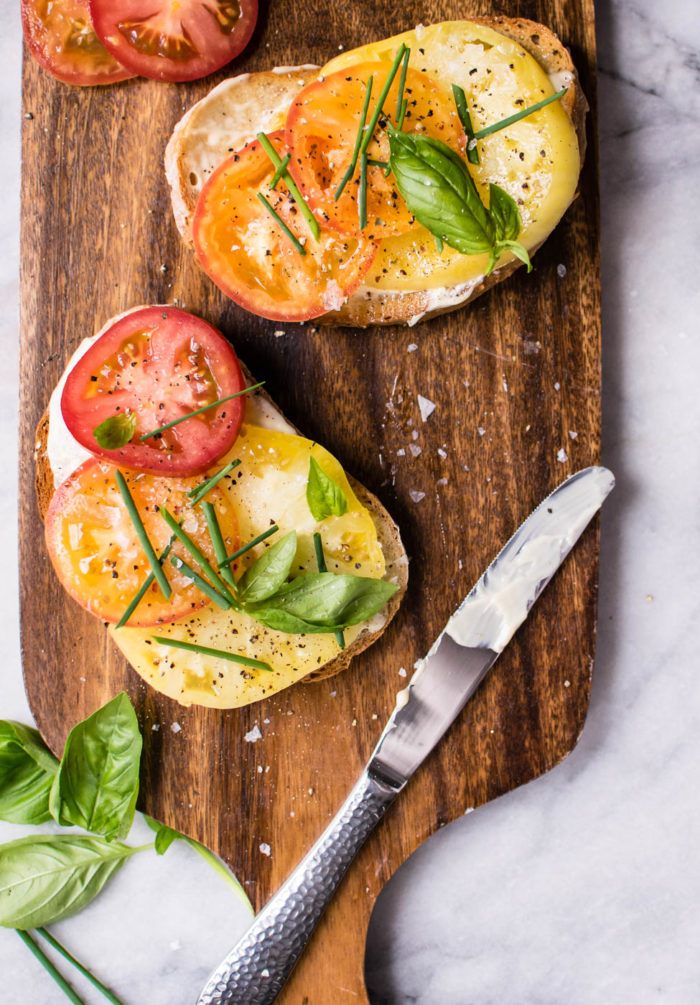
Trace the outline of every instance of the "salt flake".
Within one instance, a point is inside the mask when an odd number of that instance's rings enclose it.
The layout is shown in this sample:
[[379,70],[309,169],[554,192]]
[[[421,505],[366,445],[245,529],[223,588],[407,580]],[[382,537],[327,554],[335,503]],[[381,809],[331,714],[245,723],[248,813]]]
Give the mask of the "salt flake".
[[436,406],[433,402],[419,394],[418,394],[417,398],[422,420],[424,423],[434,411]]
[[425,492],[420,491],[412,489],[408,491],[411,499],[414,503],[418,503],[425,498]]
[[558,452],[557,459],[559,463],[564,463],[568,461],[568,455],[565,449],[561,448]]
[[264,842],[259,845],[259,849],[262,854],[271,857],[271,848],[269,844]]
[[247,742],[254,743],[262,738],[262,734],[257,724],[249,732],[244,735],[244,740]]

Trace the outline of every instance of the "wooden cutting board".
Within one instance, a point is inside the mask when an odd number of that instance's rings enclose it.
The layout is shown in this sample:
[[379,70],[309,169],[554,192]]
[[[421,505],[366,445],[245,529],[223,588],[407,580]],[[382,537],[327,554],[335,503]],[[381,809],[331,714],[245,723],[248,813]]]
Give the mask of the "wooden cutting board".
[[[537,257],[533,275],[521,271],[466,309],[412,328],[360,332],[271,323],[252,317],[224,299],[184,251],[171,216],[161,157],[167,137],[182,113],[227,74],[184,86],[137,80],[106,88],[80,89],[57,83],[28,58],[24,67],[20,463],[20,577],[24,673],[30,704],[43,735],[57,754],[70,727],[124,687],[135,701],[145,740],[140,808],[211,846],[227,860],[260,909],[328,822],[361,770],[405,681],[398,673],[422,655],[498,548],[539,500],[567,474],[600,459],[600,339],[596,146],[593,114],[580,197]],[[336,454],[348,470],[378,494],[400,525],[411,561],[409,590],[402,609],[382,639],[338,678],[293,688],[250,708],[225,712],[181,707],[144,686],[111,644],[100,623],[83,613],[59,588],[46,557],[33,489],[34,430],[65,363],[78,342],[119,310],[149,302],[174,302],[202,315],[223,330],[293,422]],[[365,934],[374,901],[391,874],[438,826],[550,769],[573,748],[583,726],[589,698],[595,635],[598,536],[591,527],[480,691],[396,804],[356,861],[280,1000],[295,1005],[367,1001],[363,978]],[[587,98],[595,109],[595,44],[592,0],[503,3],[407,0],[400,4],[277,0],[263,6],[254,39],[235,72],[327,59],[346,48],[426,22],[495,13],[529,17],[549,24],[573,50]],[[423,424],[417,402],[419,393],[436,404],[435,412]],[[263,738],[254,744],[243,738],[257,724]]]

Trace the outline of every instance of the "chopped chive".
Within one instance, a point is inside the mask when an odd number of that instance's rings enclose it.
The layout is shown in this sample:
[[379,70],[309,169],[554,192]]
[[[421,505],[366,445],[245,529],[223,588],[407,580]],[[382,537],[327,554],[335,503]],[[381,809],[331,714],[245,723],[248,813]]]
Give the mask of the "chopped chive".
[[407,111],[408,101],[407,99],[404,99],[402,103],[401,111],[398,118],[397,125],[397,130],[401,131]]
[[452,90],[458,115],[467,137],[467,147],[466,151],[468,161],[473,164],[480,164],[480,159],[470,114],[468,108],[466,97],[464,90],[461,86],[453,83]]
[[551,103],[562,98],[569,88],[565,88],[552,95],[514,114],[479,131],[474,134],[476,139],[481,139],[513,124],[530,115]]
[[[116,626],[117,628],[124,627],[150,587],[155,580],[154,572],[150,572],[148,576],[132,599],[129,605]],[[170,552],[176,537],[172,535],[168,544],[159,557],[159,563],[162,564]]]
[[195,505],[223,478],[241,463],[239,459],[235,459],[199,485],[186,494],[191,498],[191,504]]
[[403,58],[403,62],[398,91],[396,116],[397,122],[397,128],[400,132],[402,120],[405,115],[404,98],[404,90],[411,51],[407,46]]
[[197,409],[140,436],[140,442],[157,435],[189,419],[221,405],[228,401],[253,391],[264,385],[264,381],[262,381]]
[[278,526],[275,524],[260,534],[245,545],[219,563],[220,569],[231,564],[258,544],[265,540],[279,530]]
[[215,554],[222,578],[235,590],[236,586],[236,582],[232,572],[228,565],[221,569],[220,563],[227,558],[226,550],[223,538],[214,507],[210,502],[205,501],[202,505],[204,512],[210,537],[214,548]]
[[351,180],[355,171],[366,124],[369,103],[373,85],[374,76],[372,73],[368,79],[366,92],[361,115],[350,164],[337,189],[334,196],[334,201],[338,200],[345,187]]
[[442,254],[443,248],[444,246],[442,238],[439,235],[435,234],[434,239],[438,254]]
[[291,159],[291,153],[287,153],[280,163],[275,172],[269,184],[271,189],[275,189],[277,184],[282,177],[286,177],[287,173],[286,169]]
[[257,197],[276,221],[285,234],[292,243],[301,256],[305,256],[306,252],[305,248],[271,205],[262,193],[258,192]]
[[235,602],[227,587],[214,570],[210,562],[195,543],[191,539],[165,507],[161,507],[159,512],[170,528],[173,534],[178,538],[206,575],[215,588],[232,606]]
[[[323,573],[327,572],[327,568],[324,555],[321,536],[319,532],[315,532],[313,536],[314,545],[319,573]],[[342,650],[345,646],[344,634],[342,630],[338,629],[334,633],[335,639]]]
[[[320,226],[298,188],[290,174],[285,171],[284,180],[294,200],[298,206],[302,215],[306,221],[313,236],[317,241],[320,237]],[[277,170],[281,167],[282,161],[274,147],[264,132],[258,132],[257,139]]]
[[358,200],[359,222],[360,229],[363,230],[367,225],[367,155],[363,152],[360,158],[360,182]]
[[177,555],[172,555],[170,561],[174,568],[181,572],[187,579],[191,579],[196,586],[207,596],[223,610],[229,610],[232,605],[219,591],[202,577],[187,563]]
[[156,580],[165,599],[169,599],[172,592],[159,560],[155,553],[124,477],[118,468],[116,474],[117,484],[128,513]]
[[101,992],[106,999],[114,1005],[124,1005],[121,1001],[93,975],[91,971],[83,965],[69,953],[63,945],[45,928],[39,928],[35,931],[46,940],[52,947],[56,951],[75,967],[95,988]]
[[389,168],[389,162],[380,160],[367,158],[367,162],[368,166],[374,166],[382,168]]
[[17,929],[17,934],[28,948],[67,997],[74,1005],[85,1005],[84,1000],[80,998],[77,994],[37,944],[26,931]]
[[360,153],[365,152],[372,138],[375,129],[383,110],[383,105],[397,72],[402,59],[406,50],[406,46],[403,42],[398,51],[390,69],[389,74],[380,94],[373,114],[366,131],[360,147]]
[[255,668],[272,672],[272,668],[267,663],[247,657],[231,652],[207,647],[170,638],[152,636],[153,641],[163,645],[199,653],[206,655],[231,661]]

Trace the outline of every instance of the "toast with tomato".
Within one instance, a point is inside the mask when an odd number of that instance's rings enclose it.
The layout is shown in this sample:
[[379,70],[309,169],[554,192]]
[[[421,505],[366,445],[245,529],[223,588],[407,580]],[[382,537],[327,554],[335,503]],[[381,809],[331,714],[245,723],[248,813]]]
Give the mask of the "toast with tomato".
[[379,637],[398,608],[407,584],[407,559],[397,527],[377,498],[348,475],[326,449],[300,435],[241,366],[228,342],[210,324],[181,310],[161,306],[137,308],[111,320],[99,334],[83,343],[69,363],[37,431],[35,460],[37,496],[51,562],[62,585],[82,607],[107,624],[112,639],[139,675],[158,690],[181,703],[229,708],[260,700],[300,680],[310,681],[335,674]]
[[585,101],[570,54],[549,28],[521,18],[496,17],[431,25],[344,53],[320,68],[305,65],[227,79],[188,111],[175,128],[164,155],[177,227],[204,270],[226,295],[248,310],[276,321],[317,320],[322,323],[359,326],[415,322],[460,307],[526,264],[557,224],[576,195],[585,148]]

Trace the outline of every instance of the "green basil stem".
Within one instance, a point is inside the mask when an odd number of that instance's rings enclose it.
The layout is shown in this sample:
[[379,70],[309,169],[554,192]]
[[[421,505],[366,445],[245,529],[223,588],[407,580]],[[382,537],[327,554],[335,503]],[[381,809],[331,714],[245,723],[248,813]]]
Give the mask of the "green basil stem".
[[404,99],[404,91],[408,67],[411,51],[410,47],[406,47],[404,53],[397,100],[397,108],[396,113],[397,127],[400,131],[402,121],[405,116]]
[[466,96],[463,88],[456,84],[452,84],[452,90],[459,119],[464,129],[467,139],[467,160],[472,164],[476,165],[480,163],[480,159],[470,114],[468,109]]
[[263,386],[264,381],[245,388],[239,391],[201,407],[140,436],[140,442],[157,435],[189,419],[221,405],[228,401],[254,391]]
[[245,545],[219,563],[219,568],[228,566],[257,545],[268,538],[279,530],[279,526],[275,524],[260,534]]
[[339,199],[344,189],[353,177],[356,167],[365,128],[370,98],[372,91],[374,77],[372,73],[368,79],[366,92],[355,142],[350,164],[337,189],[334,196],[334,202]]
[[106,999],[114,1005],[123,1005],[123,1003],[104,985],[94,976],[90,970],[83,965],[69,953],[67,949],[45,928],[39,928],[35,931],[50,944],[54,950],[60,954],[78,970],[95,988],[101,992]]
[[229,651],[220,650],[182,641],[177,639],[152,636],[153,641],[166,646],[177,648],[230,661],[254,668],[272,672],[272,668],[267,663]]
[[[314,545],[319,573],[326,573],[327,569],[320,532],[315,532],[313,536]],[[343,630],[339,629],[333,633],[340,649],[345,649],[345,643]]]
[[226,548],[216,514],[214,507],[210,502],[205,501],[202,505],[209,533],[212,543],[220,572],[222,577],[232,588],[235,593],[236,582],[229,565],[221,567],[221,563],[227,558]]
[[118,487],[128,513],[157,582],[165,599],[169,599],[172,592],[159,560],[155,553],[122,472],[116,468],[116,479]]
[[184,836],[184,839],[204,860],[234,891],[238,897],[246,906],[250,910],[251,914],[255,914],[254,909],[242,886],[236,878],[216,855],[203,845],[191,838]]
[[301,256],[306,256],[306,251],[303,245],[283,220],[261,192],[257,192],[257,198],[275,220],[290,241]]
[[191,500],[192,505],[196,505],[217,483],[234,469],[239,466],[241,462],[238,458],[229,463],[219,471],[187,493]]
[[[151,572],[145,580],[133,598],[116,626],[117,628],[124,627],[135,610],[155,580],[154,572]],[[169,554],[175,540],[174,534],[172,535],[168,544],[159,557],[159,563],[162,564]]]
[[215,588],[232,606],[235,602],[226,585],[214,570],[210,562],[198,547],[185,532],[165,507],[161,507],[159,512],[170,528],[172,532],[184,546],[206,575]]
[[360,157],[360,182],[358,200],[359,226],[362,231],[367,225],[367,154],[363,152]]
[[434,233],[434,240],[438,254],[442,254],[443,249],[444,245],[442,238],[438,235]]
[[286,181],[287,168],[291,158],[291,153],[287,153],[280,163],[275,172],[269,184],[271,189],[275,189],[280,179],[284,176]]
[[32,953],[68,998],[75,1005],[85,1005],[84,1000],[77,995],[77,994],[37,944],[26,931],[16,929],[17,934]]
[[189,565],[182,559],[175,555],[171,556],[171,564],[187,578],[191,580],[199,589],[223,610],[229,610],[232,605],[224,596],[202,577]]
[[[320,226],[293,179],[289,173],[285,171],[284,180],[291,194],[316,241],[320,238]],[[274,147],[265,133],[259,131],[257,138],[265,152],[277,170],[281,167],[282,161]]]
[[478,131],[473,136],[478,140],[497,132],[521,120],[553,102],[561,99],[568,89],[567,87],[548,97],[508,117]]
[[389,73],[378,99],[375,109],[371,118],[360,147],[360,153],[366,152],[373,135],[375,129],[383,110],[383,105],[396,75],[400,64],[407,47],[402,43],[391,66]]

